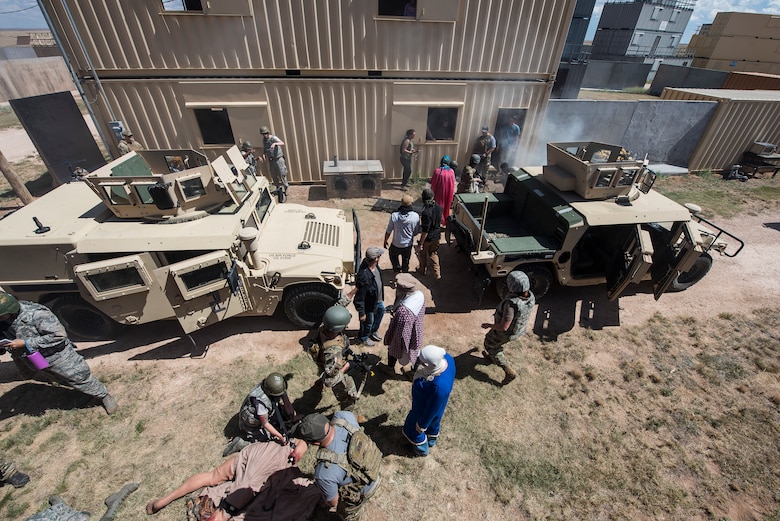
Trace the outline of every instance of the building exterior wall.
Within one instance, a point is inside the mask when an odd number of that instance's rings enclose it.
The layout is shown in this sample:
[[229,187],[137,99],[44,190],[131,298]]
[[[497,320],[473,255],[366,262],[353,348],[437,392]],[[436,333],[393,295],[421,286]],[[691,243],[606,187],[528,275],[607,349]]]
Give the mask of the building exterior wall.
[[689,166],[691,170],[726,169],[739,161],[742,155],[754,141],[760,141],[780,144],[780,127],[777,123],[780,119],[780,94],[776,91],[741,91],[718,89],[678,89],[666,88],[661,99],[672,100],[718,101],[718,107],[691,157]]
[[684,88],[727,88],[724,83],[729,75],[725,72],[664,63],[660,65],[649,90],[650,95],[660,96],[665,87]]
[[635,2],[613,2],[604,4],[593,44],[593,57],[600,58],[621,56],[636,57],[673,56],[693,12],[692,7],[686,2],[648,0]]
[[717,14],[713,23],[703,27],[700,32],[692,37],[689,48],[694,54],[693,66],[705,68],[729,71],[760,72],[776,74],[780,73],[780,47],[777,42],[780,38],[780,17],[766,14],[726,12]]
[[[292,182],[321,182],[321,163],[335,155],[342,159],[381,159],[387,177],[400,178],[398,147],[407,128],[416,128],[421,151],[414,170],[427,176],[443,154],[466,157],[482,124],[495,131],[501,109],[526,111],[521,146],[530,148],[547,103],[576,0],[547,0],[543,2],[509,2],[498,0],[417,0],[417,18],[378,15],[378,1],[332,1],[210,0],[201,12],[165,11],[161,0],[41,1],[89,96],[96,99],[96,113],[107,136],[111,120],[121,120],[147,148],[196,148],[213,157],[233,143],[207,143],[194,113],[205,109],[227,116],[235,143],[249,141],[260,149],[259,125],[267,124],[285,143]],[[457,116],[451,140],[425,139],[429,112],[451,108]]]

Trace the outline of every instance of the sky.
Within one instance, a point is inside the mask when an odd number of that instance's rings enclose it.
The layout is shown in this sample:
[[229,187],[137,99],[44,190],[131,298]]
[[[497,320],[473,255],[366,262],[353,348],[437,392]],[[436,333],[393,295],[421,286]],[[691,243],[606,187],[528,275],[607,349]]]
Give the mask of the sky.
[[[711,23],[717,12],[747,12],[780,15],[780,0],[696,0],[693,14],[681,41],[686,44],[702,24]],[[46,24],[35,0],[0,0],[0,29],[14,28],[31,29],[47,29]],[[597,0],[586,38],[590,41],[595,33],[602,7],[606,0]]]

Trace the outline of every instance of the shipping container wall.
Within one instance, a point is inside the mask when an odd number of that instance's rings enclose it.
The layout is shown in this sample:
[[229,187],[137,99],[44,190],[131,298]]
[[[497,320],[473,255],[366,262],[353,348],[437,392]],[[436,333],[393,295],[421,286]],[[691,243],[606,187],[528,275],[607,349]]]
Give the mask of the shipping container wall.
[[719,101],[719,105],[690,160],[689,167],[691,171],[712,169],[717,170],[727,169],[732,165],[738,163],[742,155],[754,141],[759,141],[780,144],[780,101],[780,94],[770,91],[742,91],[748,94],[742,94],[738,91],[730,91],[711,89],[709,93],[699,91],[667,88],[662,95],[662,99]]
[[[284,142],[291,183],[321,182],[322,163],[335,155],[344,160],[380,159],[387,179],[400,179],[399,146],[407,129],[414,128],[417,132],[416,140],[420,153],[413,166],[414,174],[428,178],[444,153],[462,162],[469,155],[482,126],[487,125],[492,133],[508,114],[525,114],[519,154],[533,148],[551,86],[549,82],[499,81],[423,81],[298,79],[254,80],[107,80],[102,82],[112,113],[104,102],[97,105],[100,119],[106,122],[116,118],[133,130],[137,139],[147,148],[195,148],[213,158],[233,144],[249,141],[258,151],[263,147],[259,127],[267,124]],[[96,84],[87,83],[88,94],[96,97]],[[107,135],[112,134],[104,122]]]
[[[753,73],[730,72],[721,88],[728,89],[753,90],[780,90],[780,75]],[[780,68],[780,64],[777,66]]]
[[239,0],[203,2],[201,11],[170,11],[178,2],[155,0],[57,0],[41,0],[69,57],[84,75],[92,68],[104,79],[143,70],[143,75],[200,74],[204,71],[246,76],[318,73],[322,71],[358,72],[379,71],[383,74],[409,74],[417,72],[474,74],[549,75],[556,72],[576,0],[515,1],[495,0],[418,0],[416,18],[381,12],[379,7],[393,2],[342,0]]

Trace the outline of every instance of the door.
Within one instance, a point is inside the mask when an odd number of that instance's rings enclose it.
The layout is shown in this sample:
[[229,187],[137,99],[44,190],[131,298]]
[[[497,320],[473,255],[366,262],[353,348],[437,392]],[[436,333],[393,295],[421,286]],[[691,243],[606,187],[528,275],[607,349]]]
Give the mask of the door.
[[155,275],[157,266],[149,252],[77,265],[74,269],[75,279],[83,298],[92,305],[118,322],[130,324],[140,324],[173,317],[173,311]]
[[226,251],[218,250],[182,261],[170,265],[165,287],[165,293],[183,330],[188,333],[252,309],[253,306],[246,289],[246,267],[233,261]]
[[641,225],[635,225],[633,232],[628,237],[621,252],[612,261],[607,271],[608,298],[612,301],[616,300],[625,290],[629,284],[641,282],[653,263],[653,255],[654,251],[650,234],[647,230],[642,230]]
[[657,301],[680,273],[687,271],[693,266],[703,251],[702,244],[699,232],[690,221],[675,223],[671,230],[670,239],[665,246],[655,257],[652,272],[654,295]]

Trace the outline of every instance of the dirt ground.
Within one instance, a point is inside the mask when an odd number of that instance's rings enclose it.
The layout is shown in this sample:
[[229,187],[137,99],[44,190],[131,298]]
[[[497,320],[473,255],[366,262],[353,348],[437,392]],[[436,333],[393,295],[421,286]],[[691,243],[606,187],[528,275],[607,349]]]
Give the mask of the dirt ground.
[[[640,326],[657,313],[667,317],[715,317],[722,313],[748,312],[755,309],[777,309],[780,302],[780,216],[775,211],[715,221],[745,242],[744,250],[735,258],[716,257],[711,271],[703,280],[685,292],[664,295],[660,301],[654,301],[650,286],[638,286],[616,302],[607,301],[604,287],[568,288],[554,287],[536,308],[532,328],[536,335],[551,341],[572,331]],[[300,341],[305,332],[293,328],[280,311],[273,317],[235,318],[188,336],[182,336],[177,323],[169,322],[131,328],[123,337],[111,342],[80,342],[79,348],[97,374],[115,375],[136,372],[150,384],[146,397],[124,395],[121,386],[116,393],[122,407],[130,411],[139,410],[146,399],[154,406],[160,402],[174,400],[181,391],[190,389],[192,375],[209,368],[230,367],[252,360],[277,364],[286,362],[300,353]],[[444,244],[440,250],[443,278],[437,282],[430,276],[418,276],[427,297],[426,343],[441,343],[454,355],[460,356],[480,345],[484,334],[478,325],[489,319],[498,298],[490,288],[479,303],[473,293],[467,257]],[[402,195],[395,183],[388,183],[380,199],[326,200],[323,186],[295,186],[290,188],[290,202],[357,210],[362,232],[363,247],[381,244],[389,215],[386,208],[393,208]],[[487,519],[500,519],[512,510],[478,504],[485,490],[478,485],[463,491],[462,504],[456,501],[446,507],[453,519],[478,514]],[[586,353],[586,363],[599,373],[616,372],[616,363],[606,347],[602,350]],[[5,357],[0,363],[0,396],[26,384],[18,380],[13,366]],[[34,468],[35,497],[42,499],[57,485]],[[172,435],[168,419],[160,419],[160,423],[150,424],[149,430],[163,440]],[[373,519],[391,519],[390,506],[379,500],[370,511]],[[76,465],[71,457],[64,457],[62,463],[51,461],[51,474],[62,475],[62,465]],[[405,459],[392,456],[387,467],[391,471],[409,466]],[[143,486],[134,502],[142,504],[156,493]],[[380,263],[386,282],[391,277],[389,260],[384,257]],[[164,481],[173,487],[181,477],[168,476]],[[127,519],[145,519],[136,509]],[[387,287],[385,301],[393,301],[393,291]],[[171,512],[156,519],[180,519]],[[349,330],[357,330],[357,320],[354,316]],[[517,519],[536,517],[518,514]],[[148,464],[163,464],[151,459]]]

